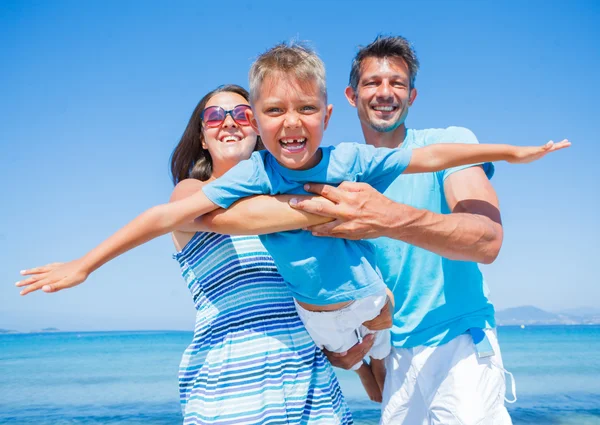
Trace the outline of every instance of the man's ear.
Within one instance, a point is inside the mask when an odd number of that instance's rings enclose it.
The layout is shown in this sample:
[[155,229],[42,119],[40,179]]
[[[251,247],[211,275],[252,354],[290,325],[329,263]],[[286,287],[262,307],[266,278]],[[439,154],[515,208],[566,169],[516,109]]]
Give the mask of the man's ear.
[[418,93],[416,88],[412,88],[410,91],[409,98],[409,106],[413,106],[412,105],[416,98]]
[[354,89],[350,86],[347,86],[345,90],[345,95],[347,99],[351,106],[356,107],[356,93]]

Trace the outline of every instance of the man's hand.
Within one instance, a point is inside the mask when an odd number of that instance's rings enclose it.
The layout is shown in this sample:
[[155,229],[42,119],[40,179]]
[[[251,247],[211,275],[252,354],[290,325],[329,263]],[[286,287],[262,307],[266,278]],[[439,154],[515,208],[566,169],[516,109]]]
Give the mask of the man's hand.
[[364,359],[374,343],[374,334],[368,334],[363,339],[361,343],[357,344],[344,353],[337,353],[331,352],[325,349],[322,350],[333,366],[347,370],[349,370],[355,365]]
[[290,200],[290,205],[294,208],[314,214],[334,218],[334,220],[328,223],[312,226],[307,229],[317,236],[331,236],[354,240],[376,238],[381,236],[390,226],[390,216],[385,212],[393,210],[387,207],[394,203],[366,183],[344,182],[336,188],[328,185],[318,184],[305,185],[305,190],[319,195],[333,202],[325,204],[316,200],[306,200],[298,201],[294,199]]

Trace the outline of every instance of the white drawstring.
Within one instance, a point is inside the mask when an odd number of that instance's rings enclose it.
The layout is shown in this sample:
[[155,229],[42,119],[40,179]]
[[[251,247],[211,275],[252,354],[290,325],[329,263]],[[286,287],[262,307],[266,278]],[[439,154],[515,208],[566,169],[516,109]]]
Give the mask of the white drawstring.
[[359,344],[361,344],[363,340],[362,336],[360,332],[360,330],[358,327],[356,330],[355,328],[355,333],[357,337],[358,343]]
[[516,402],[517,400],[516,387],[516,382],[514,377],[512,373],[502,368],[505,374],[510,376],[511,382],[511,392],[513,396],[513,400],[508,400],[505,395],[504,399],[507,403],[511,404]]
[[514,399],[510,400],[504,396],[504,399],[507,403],[512,404],[516,402],[517,401],[516,386],[516,382],[513,374],[502,367],[498,365],[493,361],[492,360],[491,364],[501,370],[505,375],[509,375],[510,376],[511,384],[511,393]]

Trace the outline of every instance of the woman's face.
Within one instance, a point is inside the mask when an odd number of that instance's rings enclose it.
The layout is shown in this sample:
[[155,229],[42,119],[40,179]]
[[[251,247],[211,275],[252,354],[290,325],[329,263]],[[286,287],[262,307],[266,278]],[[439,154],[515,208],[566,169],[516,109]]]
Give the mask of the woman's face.
[[[208,150],[212,158],[214,174],[221,174],[242,160],[248,159],[254,150],[258,136],[249,124],[241,125],[232,118],[231,114],[227,114],[223,122],[219,125],[214,127],[210,127],[203,123],[203,133],[204,137],[203,148]],[[234,109],[237,105],[249,105],[248,101],[242,96],[236,93],[228,92],[222,92],[216,94],[210,98],[205,107],[218,106],[227,111]]]

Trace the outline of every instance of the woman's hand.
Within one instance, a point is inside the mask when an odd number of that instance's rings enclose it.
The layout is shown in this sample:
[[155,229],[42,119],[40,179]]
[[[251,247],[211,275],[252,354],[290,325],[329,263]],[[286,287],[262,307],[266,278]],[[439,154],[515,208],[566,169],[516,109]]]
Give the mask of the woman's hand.
[[75,260],[67,263],[54,263],[43,266],[21,271],[22,276],[31,276],[16,283],[16,287],[25,287],[19,294],[24,295],[40,289],[45,292],[55,292],[64,289],[73,287],[85,281],[89,274],[80,260]]

